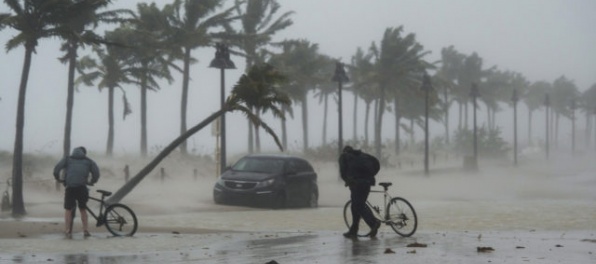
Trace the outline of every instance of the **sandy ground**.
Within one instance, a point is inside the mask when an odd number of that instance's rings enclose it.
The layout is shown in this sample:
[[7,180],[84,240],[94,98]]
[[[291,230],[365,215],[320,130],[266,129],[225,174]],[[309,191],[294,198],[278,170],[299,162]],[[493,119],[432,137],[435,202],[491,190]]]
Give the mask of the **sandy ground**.
[[[383,169],[377,181],[392,181],[391,194],[409,199],[420,217],[418,231],[411,238],[401,238],[388,227],[382,227],[378,239],[363,238],[356,241],[345,239],[340,235],[346,230],[342,217],[343,206],[350,193],[338,182],[336,164],[314,163],[318,173],[321,196],[319,208],[274,210],[259,208],[213,205],[211,192],[215,177],[206,172],[194,180],[189,170],[170,170],[163,184],[157,175],[151,175],[122,201],[136,212],[139,219],[139,230],[134,237],[119,238],[111,237],[104,228],[92,228],[93,237],[83,239],[78,218],[73,239],[63,238],[62,193],[53,190],[51,180],[27,184],[25,191],[27,217],[13,220],[7,212],[0,213],[0,263],[266,263],[272,260],[282,263],[559,263],[596,263],[596,165],[594,156],[579,156],[573,159],[562,155],[546,162],[542,156],[522,159],[518,167],[513,167],[509,161],[481,162],[479,173],[466,173],[460,170],[459,162],[451,161],[434,164],[429,177],[424,176],[419,168],[411,167]],[[123,182],[123,177],[117,173],[106,173],[94,189],[116,190]],[[478,247],[493,248],[486,252],[478,252]],[[110,171],[122,171],[117,166]],[[410,247],[417,242],[419,247]]]

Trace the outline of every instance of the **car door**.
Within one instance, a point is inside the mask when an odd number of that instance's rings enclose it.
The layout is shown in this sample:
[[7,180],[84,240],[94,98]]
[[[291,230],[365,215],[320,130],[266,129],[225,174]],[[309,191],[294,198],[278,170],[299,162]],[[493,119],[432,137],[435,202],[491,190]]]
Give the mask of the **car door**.
[[305,170],[304,162],[297,159],[293,159],[289,161],[288,160],[286,178],[288,197],[288,201],[290,201],[292,205],[302,204],[304,200],[308,197],[310,189],[310,181],[309,172]]

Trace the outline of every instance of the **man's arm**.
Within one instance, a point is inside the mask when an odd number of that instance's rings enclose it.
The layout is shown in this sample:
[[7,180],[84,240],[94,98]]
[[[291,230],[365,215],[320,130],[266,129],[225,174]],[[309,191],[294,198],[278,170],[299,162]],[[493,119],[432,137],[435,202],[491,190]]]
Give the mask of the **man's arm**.
[[90,184],[95,184],[98,180],[100,176],[100,172],[98,167],[96,163],[92,160],[90,160],[91,162],[91,174],[92,178]]
[[66,158],[62,158],[56,165],[54,168],[53,173],[54,177],[58,182],[59,180],[59,175],[61,170],[65,168],[66,162]]

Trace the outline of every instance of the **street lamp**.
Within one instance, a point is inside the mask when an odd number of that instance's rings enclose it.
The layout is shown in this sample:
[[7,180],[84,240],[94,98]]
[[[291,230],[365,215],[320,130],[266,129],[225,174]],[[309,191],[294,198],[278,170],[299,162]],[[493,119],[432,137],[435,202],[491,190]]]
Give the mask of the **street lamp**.
[[550,99],[549,94],[545,94],[545,98],[544,102],[545,106],[546,128],[546,134],[545,145],[546,157],[548,160],[549,156],[549,115]]
[[343,121],[342,98],[342,86],[344,82],[349,82],[349,78],[347,76],[344,68],[344,64],[340,62],[336,62],[335,71],[331,81],[338,82],[338,114],[339,112],[338,119],[339,119],[338,124],[339,131],[338,140],[338,155],[341,154],[343,147]]
[[[234,69],[236,68],[234,64],[230,59],[229,49],[226,44],[221,43],[217,43],[216,46],[215,58],[211,62],[209,66],[211,68],[216,68],[220,69],[220,73],[221,95],[220,100],[221,108],[223,108],[225,101],[225,69]],[[226,134],[225,117],[225,113],[221,115],[220,134],[220,172],[224,172],[226,165]]]
[[512,100],[513,104],[514,116],[514,154],[514,166],[516,166],[518,165],[517,156],[517,103],[519,100],[517,89],[514,88],[513,91]]
[[477,170],[478,168],[478,159],[477,128],[477,97],[480,96],[479,91],[479,89],[476,83],[472,83],[471,91],[470,92],[470,96],[472,96],[473,102],[473,139],[474,151],[473,170]]
[[429,111],[429,93],[433,88],[431,82],[430,76],[426,73],[424,73],[421,88],[425,93],[425,128],[424,126],[425,132],[425,146],[424,169],[425,175],[429,176],[429,125],[428,121]]
[[571,112],[572,126],[572,136],[572,155],[576,154],[575,153],[575,111],[577,107],[577,104],[575,99],[572,99],[570,109],[571,107],[572,113]]

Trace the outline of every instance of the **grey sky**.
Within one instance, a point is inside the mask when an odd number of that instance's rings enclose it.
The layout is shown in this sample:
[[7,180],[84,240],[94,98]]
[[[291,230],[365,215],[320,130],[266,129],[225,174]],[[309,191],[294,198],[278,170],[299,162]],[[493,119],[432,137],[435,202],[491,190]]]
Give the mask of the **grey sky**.
[[[294,10],[294,25],[274,39],[304,38],[319,44],[320,52],[348,62],[358,46],[367,49],[372,41],[379,42],[386,27],[404,26],[405,33],[415,33],[419,42],[433,53],[427,58],[431,61],[440,59],[440,49],[451,45],[464,54],[478,53],[484,60],[485,68],[496,65],[499,69],[516,71],[525,75],[529,81],[545,80],[551,82],[562,75],[574,81],[580,90],[585,90],[596,82],[596,31],[591,27],[596,24],[596,0],[531,0],[517,1],[511,0],[489,1],[467,0],[434,1],[416,0],[405,1],[391,0],[280,0],[283,12]],[[59,42],[46,40],[41,42],[33,61],[27,96],[25,139],[25,150],[60,153],[64,123],[67,67],[57,62]],[[98,93],[97,89],[81,86],[76,96],[72,146],[84,145],[102,154],[105,149],[107,114],[107,92]],[[19,48],[8,53],[0,52],[0,132],[0,150],[13,151],[17,94],[24,50]],[[171,85],[164,84],[160,93],[149,93],[149,147],[164,146],[178,134],[179,120],[180,82],[176,81]],[[193,125],[216,110],[219,87],[219,71],[206,67],[214,52],[211,48],[194,51],[200,62],[193,66],[188,122]],[[140,129],[139,112],[139,93],[137,87],[125,87],[134,112],[124,122],[121,118],[122,108],[118,103],[116,110],[116,152],[138,154]],[[246,123],[240,115],[231,115],[228,119],[228,128],[236,135],[229,135],[228,146],[233,152],[246,150]],[[192,138],[190,147],[196,147],[198,153],[211,153],[215,144],[209,130],[202,131]],[[319,109],[314,98],[310,103],[311,123],[310,146],[321,142]],[[291,148],[298,149],[301,145],[300,114],[289,122]],[[226,91],[238,80],[243,68],[243,58],[232,58],[239,69],[226,72]],[[329,121],[328,140],[337,139],[336,122]],[[0,32],[0,43],[4,44],[15,33],[5,30]],[[344,122],[347,138],[352,138],[350,118]],[[117,5],[133,7],[137,1],[116,1]],[[270,124],[279,131],[279,121],[271,119]],[[337,115],[332,105],[329,118],[335,120]],[[0,4],[0,13],[7,10],[4,4]],[[392,133],[385,131],[384,138],[392,137]],[[120,102],[121,92],[116,92],[116,100]],[[351,110],[346,109],[344,116],[351,116]],[[265,139],[265,144],[271,148],[271,140]],[[162,4],[170,1],[155,1]]]

